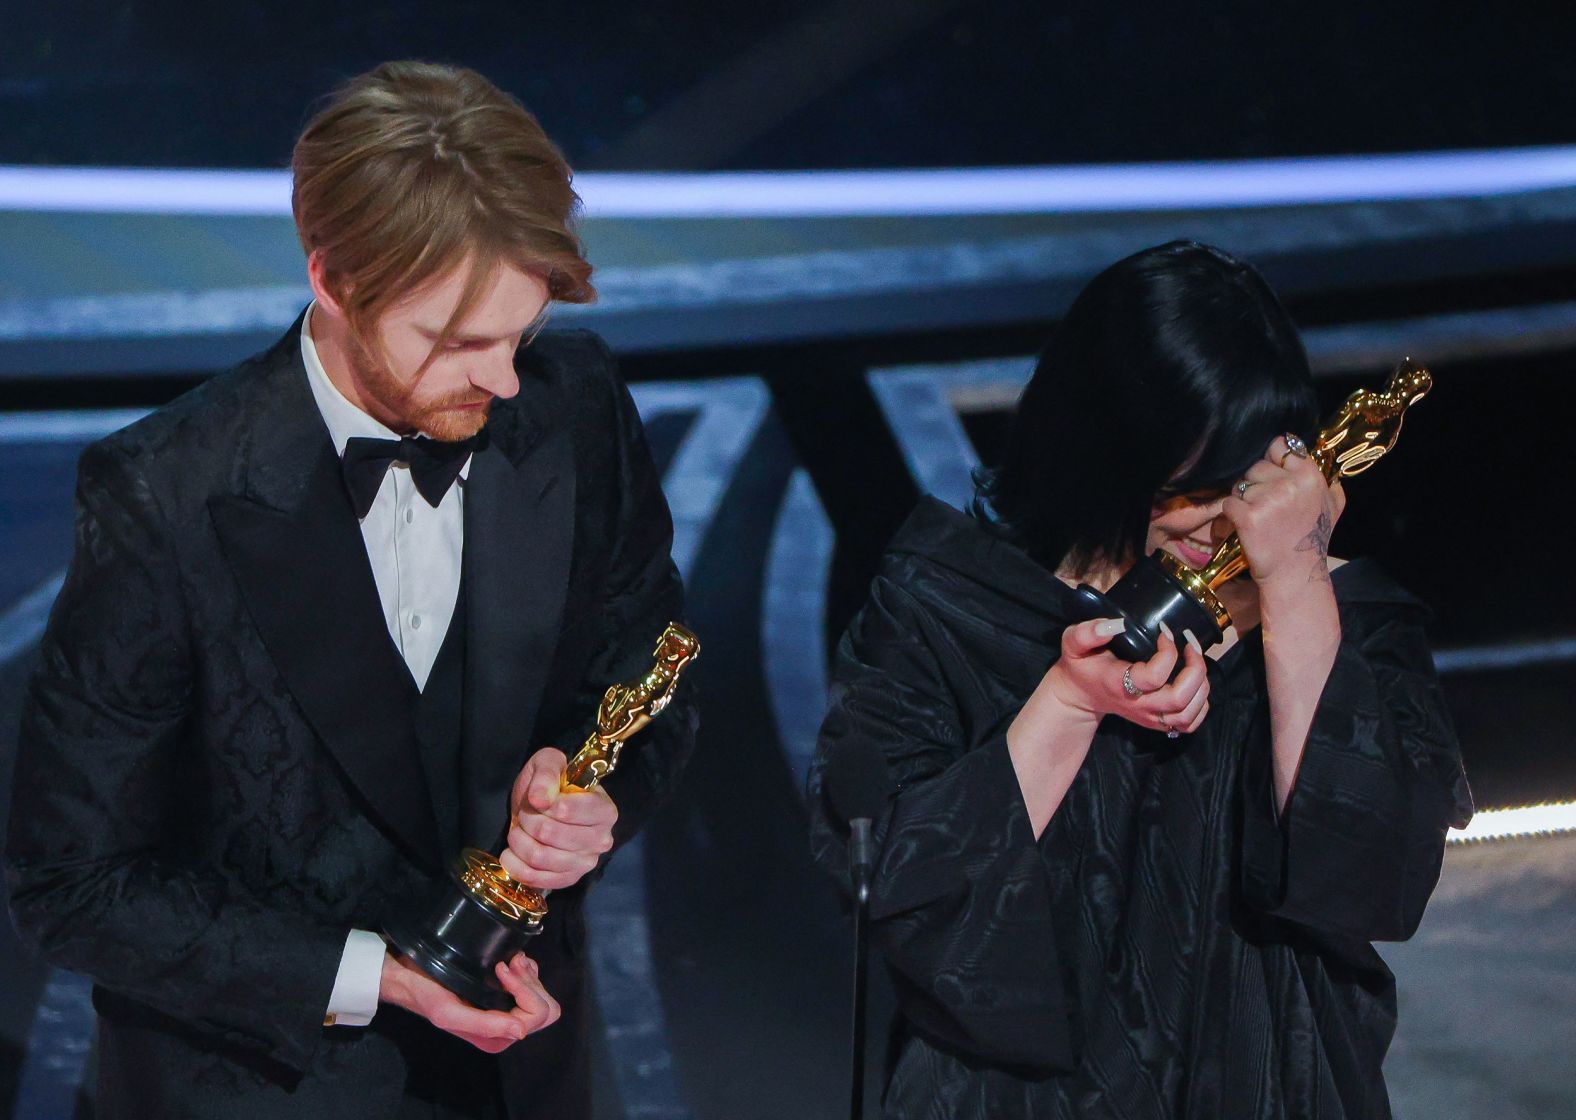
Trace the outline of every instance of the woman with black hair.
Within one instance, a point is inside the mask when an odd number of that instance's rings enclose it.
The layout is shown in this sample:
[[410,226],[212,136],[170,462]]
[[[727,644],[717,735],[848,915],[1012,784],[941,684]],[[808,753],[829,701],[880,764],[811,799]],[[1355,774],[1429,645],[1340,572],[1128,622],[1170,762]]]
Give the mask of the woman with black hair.
[[[872,926],[900,995],[884,1114],[894,1118],[1384,1118],[1390,1111],[1380,1067],[1395,1024],[1394,980],[1369,942],[1410,937],[1438,878],[1446,829],[1470,816],[1471,800],[1423,631],[1424,608],[1368,562],[1329,559],[1327,543],[1344,498],[1306,457],[1317,409],[1307,360],[1290,319],[1254,269],[1208,246],[1177,242],[1130,256],[1093,279],[1061,322],[1020,402],[1005,460],[983,479],[971,517],[927,498],[898,535],[837,655],[833,699],[811,780],[814,850],[829,870],[843,868],[842,833],[822,784],[828,752],[874,746],[886,757],[896,789],[876,828],[880,852],[871,899]],[[1103,649],[1121,621],[1080,621],[1073,585],[1110,586],[1137,557],[1161,547],[1196,568],[1232,530],[1240,534],[1252,576],[1227,585],[1223,597],[1237,625],[1206,658],[1193,634],[1166,635],[1151,662],[1129,666]]]

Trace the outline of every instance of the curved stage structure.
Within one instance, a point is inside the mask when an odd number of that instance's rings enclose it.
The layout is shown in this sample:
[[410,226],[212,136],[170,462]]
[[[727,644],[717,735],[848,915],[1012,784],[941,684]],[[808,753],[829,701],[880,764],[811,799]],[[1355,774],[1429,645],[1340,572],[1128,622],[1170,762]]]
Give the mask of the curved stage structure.
[[[676,520],[676,556],[711,656],[697,666],[708,702],[696,766],[727,759],[728,785],[690,781],[591,894],[593,964],[600,1005],[600,1116],[675,1120],[835,1114],[843,1097],[847,941],[844,915],[808,856],[801,791],[824,701],[828,650],[860,599],[883,542],[922,491],[964,504],[974,468],[991,459],[1044,328],[1091,271],[1131,249],[1181,234],[1214,241],[1263,263],[1302,321],[1324,395],[1334,400],[1409,349],[1432,360],[1439,384],[1393,467],[1374,474],[1343,520],[1337,546],[1378,556],[1441,609],[1436,642],[1480,802],[1489,808],[1576,801],[1568,728],[1575,724],[1576,590],[1551,591],[1536,614],[1452,595],[1463,562],[1462,511],[1492,499],[1522,567],[1501,598],[1562,568],[1546,519],[1566,501],[1549,472],[1521,471],[1529,449],[1564,446],[1563,409],[1524,407],[1513,425],[1483,425],[1508,400],[1561,400],[1576,350],[1576,154],[1543,148],[1522,162],[1350,161],[1341,192],[1294,160],[1273,167],[1137,168],[815,177],[585,178],[586,226],[604,301],[570,317],[609,336],[630,372]],[[28,289],[0,288],[0,806],[7,804],[17,705],[69,551],[74,462],[83,446],[281,331],[306,299],[278,175],[198,178],[184,203],[173,180],[84,176],[77,183],[0,171],[0,276],[30,276]],[[1389,1070],[1400,1115],[1496,1109],[1530,1117],[1576,1103],[1576,1075],[1556,1050],[1517,1026],[1535,1007],[1548,1041],[1576,1033],[1576,935],[1569,922],[1576,813],[1562,805],[1540,815],[1483,815],[1448,853],[1444,880],[1417,940],[1383,949],[1401,979],[1406,1007]],[[73,1115],[92,1061],[86,984],[29,961],[0,922],[0,1117],[47,1120]],[[62,407],[109,400],[136,407]]]

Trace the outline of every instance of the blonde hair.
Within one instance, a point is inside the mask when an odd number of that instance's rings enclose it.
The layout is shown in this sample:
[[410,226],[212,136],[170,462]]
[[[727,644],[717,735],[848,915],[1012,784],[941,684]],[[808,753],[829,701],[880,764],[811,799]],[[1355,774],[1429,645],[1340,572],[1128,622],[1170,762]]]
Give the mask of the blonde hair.
[[322,251],[326,285],[344,312],[354,336],[374,354],[375,323],[391,305],[470,258],[471,267],[459,301],[432,353],[436,354],[474,308],[498,265],[507,263],[544,279],[552,300],[583,304],[597,298],[589,278],[592,270],[575,231],[580,202],[571,185],[571,169],[535,118],[515,99],[472,70],[412,61],[388,62],[345,83],[307,125],[294,147],[292,207],[300,241],[306,252]]

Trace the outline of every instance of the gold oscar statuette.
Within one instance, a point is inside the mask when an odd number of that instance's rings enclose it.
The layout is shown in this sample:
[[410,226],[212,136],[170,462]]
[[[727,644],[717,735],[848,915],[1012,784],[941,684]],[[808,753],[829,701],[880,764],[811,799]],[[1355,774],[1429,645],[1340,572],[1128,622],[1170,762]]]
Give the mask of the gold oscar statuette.
[[[1190,629],[1206,649],[1219,642],[1233,622],[1216,591],[1248,569],[1239,537],[1234,533],[1221,543],[1203,568],[1194,570],[1165,550],[1158,550],[1135,565],[1105,593],[1086,585],[1077,589],[1088,617],[1122,617],[1127,623],[1126,631],[1111,641],[1110,650],[1130,662],[1147,660],[1155,654],[1162,620],[1177,634]],[[1330,482],[1365,472],[1394,447],[1407,410],[1430,391],[1433,379],[1427,369],[1408,358],[1399,363],[1382,391],[1358,390],[1349,397],[1317,437],[1309,453]]]
[[[513,1000],[492,975],[495,963],[512,958],[541,927],[548,910],[544,891],[511,878],[495,854],[469,847],[460,854],[441,898],[404,920],[391,922],[385,932],[396,948],[436,980],[476,1006],[505,1009],[513,1006]],[[697,636],[677,623],[670,623],[657,642],[652,668],[636,680],[610,687],[599,705],[595,728],[566,766],[561,788],[569,793],[592,790],[616,768],[623,745],[670,704],[682,671],[700,654]]]

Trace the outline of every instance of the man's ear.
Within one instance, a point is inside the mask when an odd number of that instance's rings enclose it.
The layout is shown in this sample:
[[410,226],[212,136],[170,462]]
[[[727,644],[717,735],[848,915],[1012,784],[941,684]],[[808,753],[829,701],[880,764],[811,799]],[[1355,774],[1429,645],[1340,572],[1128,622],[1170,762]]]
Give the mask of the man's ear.
[[326,257],[322,249],[314,249],[308,255],[307,261],[309,282],[315,301],[332,315],[342,318],[344,313],[327,280]]

